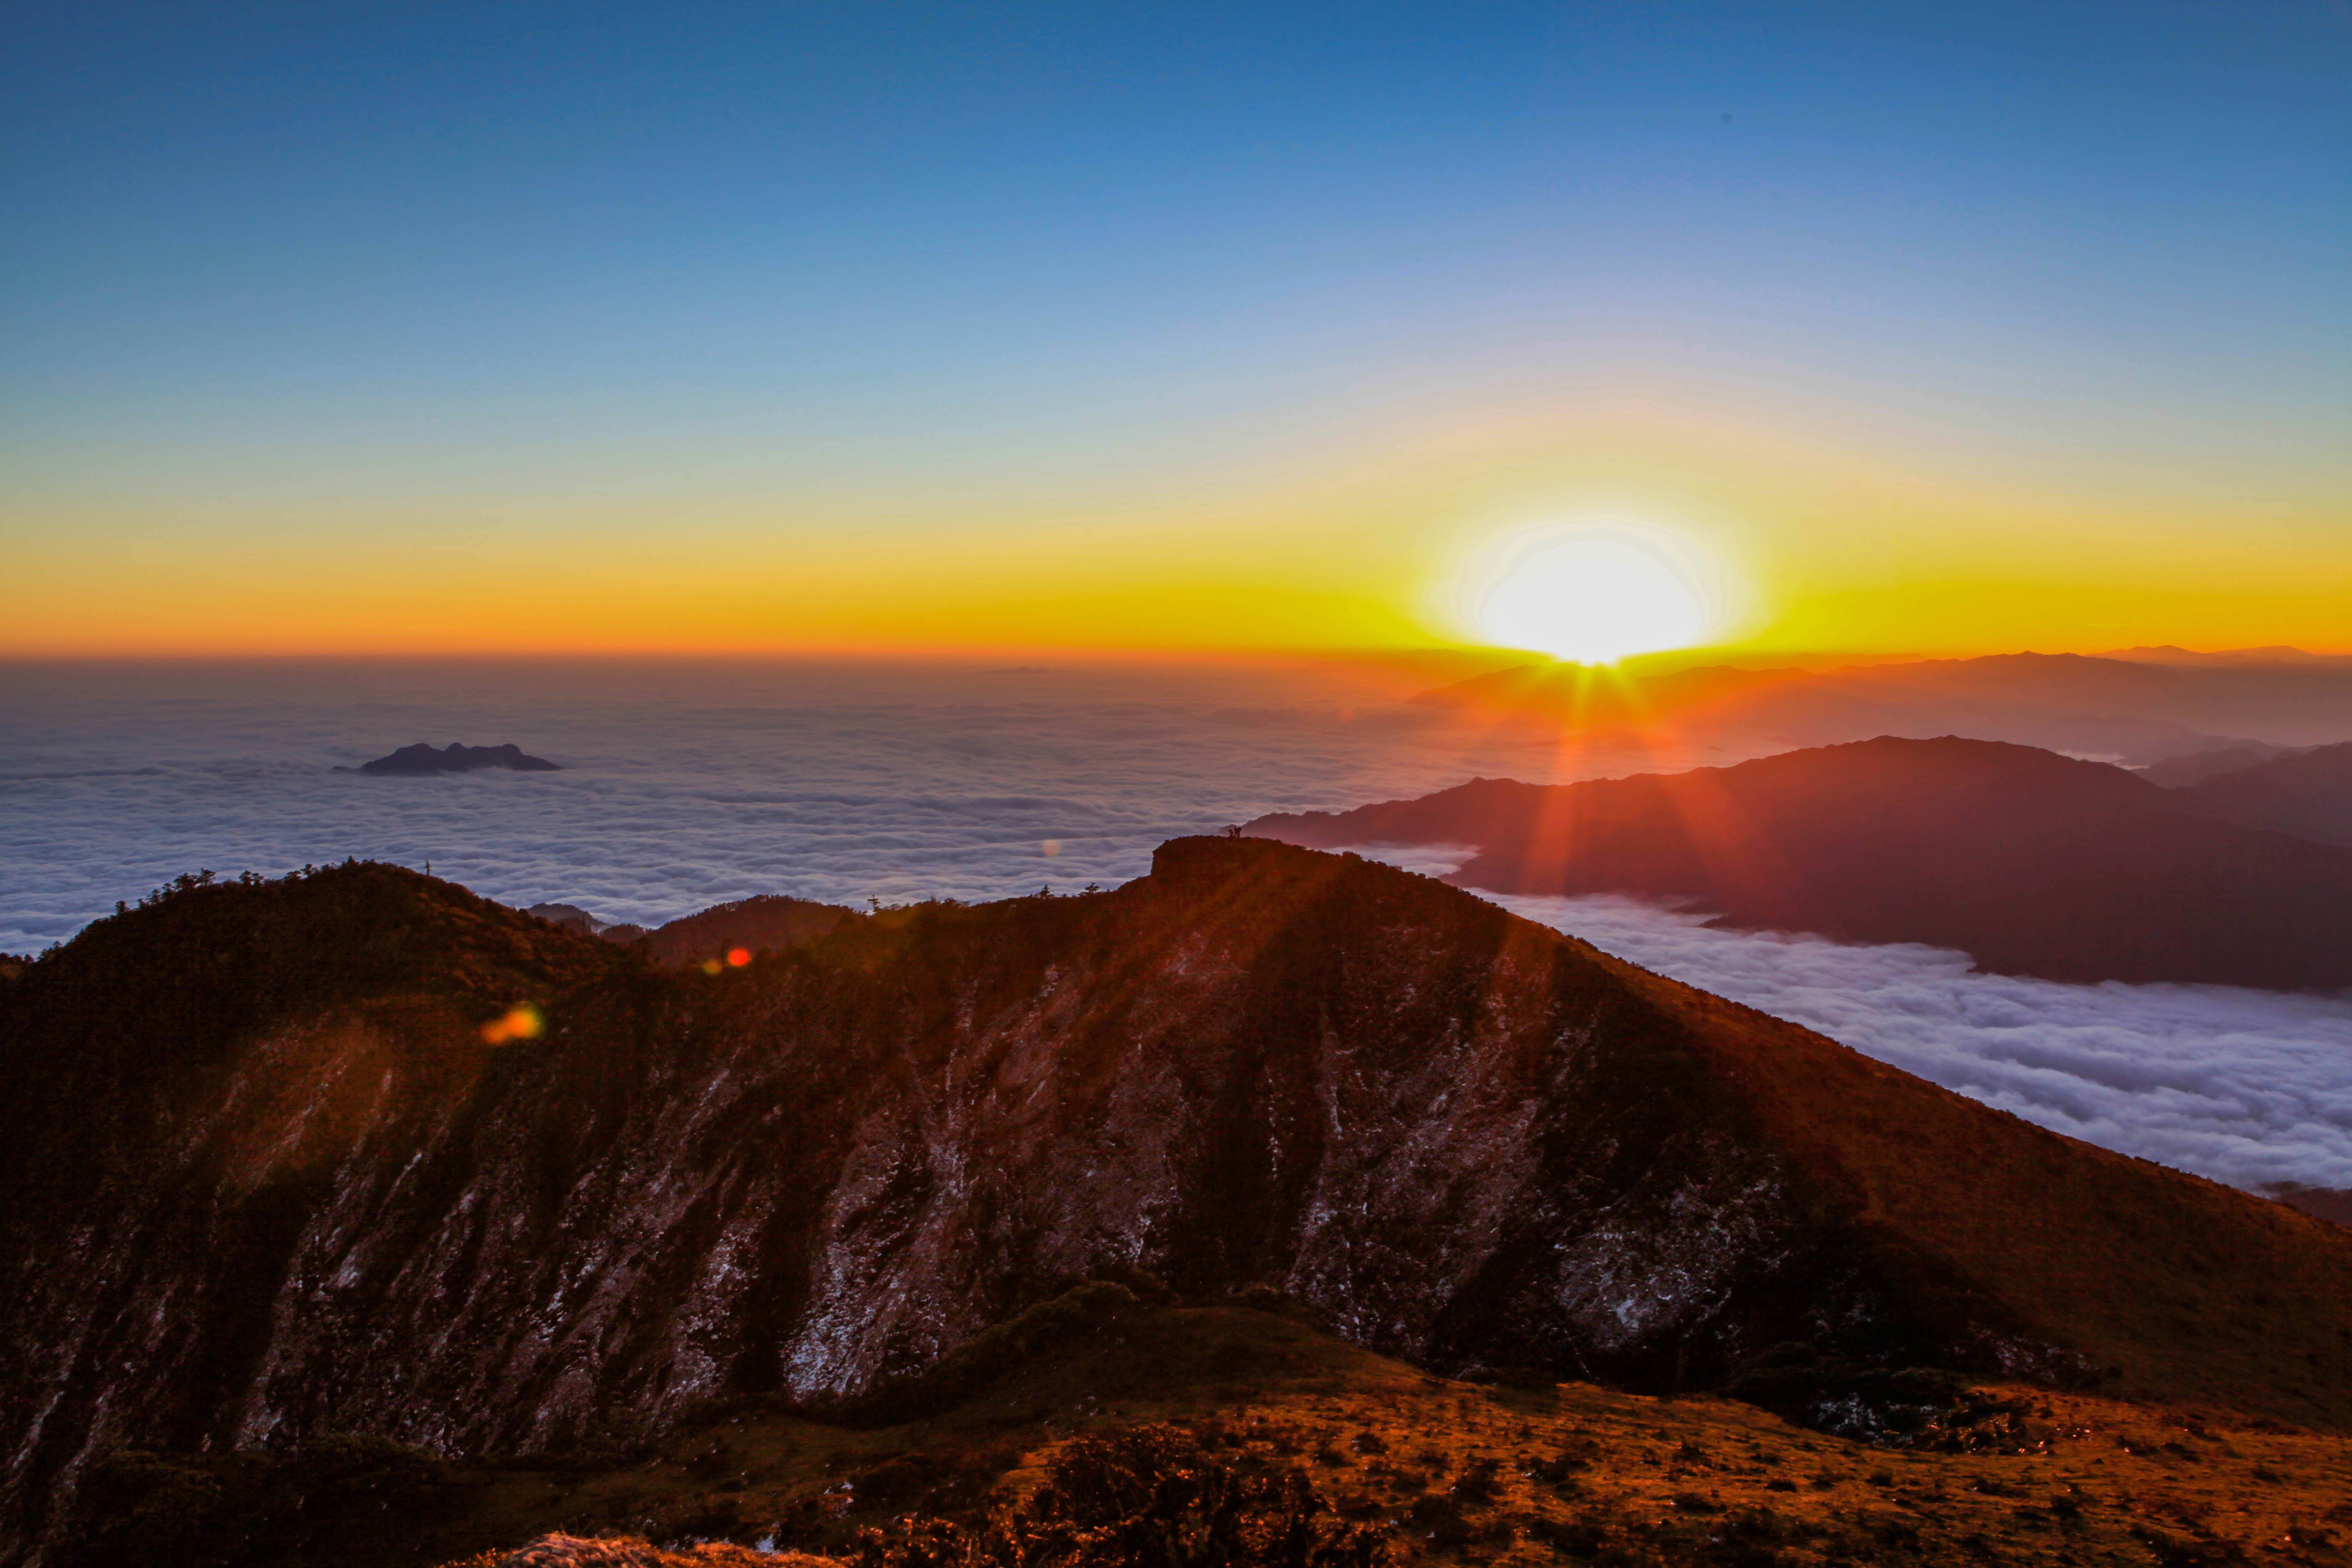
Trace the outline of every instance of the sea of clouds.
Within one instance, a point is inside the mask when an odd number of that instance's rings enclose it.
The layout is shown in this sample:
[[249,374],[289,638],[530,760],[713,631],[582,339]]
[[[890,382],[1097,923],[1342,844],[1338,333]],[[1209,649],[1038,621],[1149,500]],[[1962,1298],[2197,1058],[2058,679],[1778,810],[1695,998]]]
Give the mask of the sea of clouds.
[[1850,945],[1811,935],[1711,930],[1699,915],[1627,897],[1496,897],[1496,901],[1642,966],[1817,1030],[1867,1055],[2063,1134],[2250,1189],[2281,1182],[2352,1188],[2352,998],[2284,994],[2218,986],[2082,984],[1972,973],[1967,953],[1917,945]]
[[[1873,1058],[2068,1136],[2252,1190],[2281,1183],[2352,1189],[2352,995],[2319,996],[2201,985],[2083,984],[1975,973],[1968,953],[1916,944],[1853,945],[1811,934],[1716,929],[1703,911],[1628,896],[1546,897],[1483,893],[1490,900],[1654,972],[1814,1029]],[[1426,875],[1446,875],[1477,853],[1472,846],[1360,846],[1358,852]]]
[[[1140,876],[1158,843],[1262,814],[1419,794],[1479,772],[1543,779],[1621,770],[1521,732],[1465,730],[1449,715],[1403,700],[1433,679],[1379,668],[1303,663],[1024,666],[803,660],[787,662],[0,666],[0,952],[34,952],[185,870],[278,872],[356,856],[425,867],[503,902],[571,901],[606,920],[654,923],[751,893],[782,893],[841,902],[995,898]],[[334,772],[414,742],[517,743],[565,771],[385,778]]]
[[[1122,668],[794,662],[0,667],[0,952],[35,952],[186,869],[276,872],[360,856],[423,867],[507,902],[572,901],[604,919],[656,923],[724,900],[771,891],[845,902],[990,898],[1119,881],[1144,873],[1159,842],[1274,811],[1343,806],[1428,792],[1480,773],[1549,781],[1637,770],[1632,759],[1565,752],[1546,736],[1477,727],[1402,700],[1430,679],[1366,667],[1245,664]],[[2352,1186],[2352,1002],[2208,987],[2077,985],[1972,974],[1962,953],[1709,930],[1697,916],[1633,900],[1499,900],[1636,963],[1813,1027],[1873,1056],[2063,1132],[2235,1184]],[[336,772],[413,742],[519,744],[566,771],[386,779]],[[1440,846],[1378,853],[1423,870],[1445,871],[1468,853]],[[1690,766],[1738,757],[1697,753],[1645,764]]]

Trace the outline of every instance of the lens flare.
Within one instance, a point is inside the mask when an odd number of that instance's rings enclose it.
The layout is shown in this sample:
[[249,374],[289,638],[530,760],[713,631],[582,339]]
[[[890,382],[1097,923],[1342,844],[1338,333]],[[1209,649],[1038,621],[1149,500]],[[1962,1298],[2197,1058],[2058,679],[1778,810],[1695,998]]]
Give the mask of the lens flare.
[[504,1015],[483,1025],[479,1032],[486,1042],[494,1045],[502,1044],[510,1040],[536,1038],[542,1033],[545,1027],[543,1016],[532,1003],[518,1003]]
[[728,950],[725,956],[727,964],[733,967],[741,967],[750,963],[752,954],[747,948],[737,946]]

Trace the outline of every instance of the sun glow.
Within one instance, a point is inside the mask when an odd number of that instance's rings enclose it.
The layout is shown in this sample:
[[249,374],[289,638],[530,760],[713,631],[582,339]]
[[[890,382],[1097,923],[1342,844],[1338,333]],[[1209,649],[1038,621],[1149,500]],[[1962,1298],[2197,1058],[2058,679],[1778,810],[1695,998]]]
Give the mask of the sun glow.
[[1535,650],[1582,663],[1611,663],[1629,656],[1690,646],[1702,641],[1708,631],[1706,609],[1692,584],[1674,566],[1640,548],[1609,537],[1555,538],[1532,542],[1505,558],[1476,601],[1474,616],[1480,636],[1497,646]]

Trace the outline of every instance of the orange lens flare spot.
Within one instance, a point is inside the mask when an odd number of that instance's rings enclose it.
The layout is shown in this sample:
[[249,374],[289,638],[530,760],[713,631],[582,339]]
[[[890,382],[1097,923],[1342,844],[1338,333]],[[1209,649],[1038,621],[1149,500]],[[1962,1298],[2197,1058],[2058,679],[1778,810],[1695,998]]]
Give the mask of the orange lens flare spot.
[[503,1016],[482,1026],[480,1032],[485,1042],[495,1045],[513,1040],[535,1038],[544,1032],[545,1025],[542,1015],[533,1004],[522,1003],[517,1005]]
[[751,962],[752,955],[748,949],[741,947],[734,947],[727,951],[725,963],[733,967],[742,967]]
[[702,972],[709,975],[716,975],[721,973],[724,967],[718,959],[710,959],[703,962],[700,966]]

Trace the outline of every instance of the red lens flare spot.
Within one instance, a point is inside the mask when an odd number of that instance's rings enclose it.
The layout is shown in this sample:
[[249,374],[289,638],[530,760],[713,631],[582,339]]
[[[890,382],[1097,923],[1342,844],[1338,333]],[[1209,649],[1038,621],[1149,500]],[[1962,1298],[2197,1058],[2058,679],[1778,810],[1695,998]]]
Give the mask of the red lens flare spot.
[[518,1003],[504,1015],[483,1025],[479,1032],[486,1042],[494,1045],[506,1043],[511,1040],[535,1038],[544,1032],[545,1025],[543,1016],[534,1004]]
[[726,955],[726,962],[730,966],[741,967],[750,963],[752,955],[749,950],[741,947],[736,947],[729,950]]

